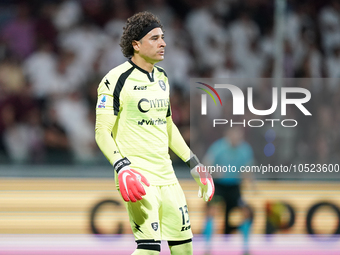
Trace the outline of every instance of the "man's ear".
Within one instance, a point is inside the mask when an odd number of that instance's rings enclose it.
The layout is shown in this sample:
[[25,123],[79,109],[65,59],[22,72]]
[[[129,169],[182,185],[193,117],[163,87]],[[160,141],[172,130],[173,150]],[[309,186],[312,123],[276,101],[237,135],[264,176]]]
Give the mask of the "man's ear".
[[139,51],[140,49],[140,44],[142,44],[138,41],[134,40],[133,42],[132,40],[132,45],[135,51]]

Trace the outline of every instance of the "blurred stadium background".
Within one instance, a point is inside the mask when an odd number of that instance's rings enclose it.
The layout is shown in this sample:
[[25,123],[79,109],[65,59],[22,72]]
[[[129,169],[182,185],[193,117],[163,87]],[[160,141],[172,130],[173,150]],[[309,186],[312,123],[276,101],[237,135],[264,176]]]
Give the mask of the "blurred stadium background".
[[[148,10],[158,15],[164,24],[166,44],[166,59],[158,64],[166,69],[172,86],[171,98],[173,118],[186,140],[190,142],[189,81],[191,77],[213,78],[246,77],[273,78],[277,74],[274,67],[278,56],[275,41],[275,1],[263,0],[198,0],[127,0],[31,0],[27,1],[1,0],[0,5],[0,254],[130,254],[134,249],[133,240],[124,208],[113,201],[105,203],[97,210],[91,226],[91,212],[101,201],[112,200],[121,203],[114,186],[113,170],[94,142],[94,125],[97,86],[105,73],[125,60],[120,51],[119,40],[125,20],[135,12]],[[340,85],[340,4],[337,0],[317,0],[309,1],[287,0],[284,15],[282,50],[282,78],[324,78],[321,83],[307,85],[314,98],[312,106],[315,116],[313,122],[304,123],[297,134],[285,134],[283,149],[276,152],[288,162],[309,163],[339,163],[340,151]],[[340,250],[338,237],[340,220],[337,211],[340,205],[340,188],[337,180],[310,180],[306,174],[295,181],[263,177],[257,181],[256,192],[246,183],[242,191],[245,199],[254,209],[254,221],[251,240],[251,254],[336,254]],[[194,254],[203,254],[205,242],[201,235],[205,220],[205,204],[197,198],[197,188],[184,165],[175,155],[171,154],[176,171],[187,197],[196,249]],[[217,224],[212,242],[213,254],[241,254],[242,242],[238,233],[229,237],[222,236],[223,205],[216,219]],[[336,206],[321,208],[311,221],[316,234],[323,234],[319,239],[309,236],[306,224],[308,211],[318,202],[329,202]],[[279,220],[282,227],[270,238],[265,235],[267,220]],[[264,156],[256,147],[259,143],[256,136],[247,134],[246,139],[253,147],[256,160],[260,162]],[[294,224],[290,226],[291,215],[283,203],[289,204],[295,212]],[[236,209],[230,220],[236,225],[241,221],[239,213]],[[270,205],[279,208],[273,215],[267,214]],[[104,237],[92,234],[96,231],[106,234],[120,234]],[[261,87],[263,94],[269,94],[271,87]],[[165,247],[162,254],[169,254]]]

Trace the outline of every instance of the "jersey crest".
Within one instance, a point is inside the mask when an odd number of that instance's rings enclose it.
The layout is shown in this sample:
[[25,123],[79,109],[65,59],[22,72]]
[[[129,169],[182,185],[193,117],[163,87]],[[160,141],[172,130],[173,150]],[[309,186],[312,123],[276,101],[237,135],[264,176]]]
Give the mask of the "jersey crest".
[[152,223],[151,224],[151,225],[154,231],[157,231],[158,229],[158,222],[154,222]]
[[166,86],[163,80],[160,80],[158,81],[159,85],[162,89],[163,90],[165,91],[166,90]]

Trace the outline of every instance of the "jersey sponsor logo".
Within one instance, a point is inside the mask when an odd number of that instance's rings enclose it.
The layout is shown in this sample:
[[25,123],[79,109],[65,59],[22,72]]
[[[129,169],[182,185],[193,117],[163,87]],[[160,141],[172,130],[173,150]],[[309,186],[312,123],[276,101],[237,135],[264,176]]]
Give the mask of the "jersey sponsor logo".
[[105,108],[107,96],[105,95],[103,95],[98,105],[98,108]]
[[133,221],[135,225],[135,229],[136,229],[142,233],[144,232],[140,229],[141,226],[137,224],[137,223]]
[[184,225],[181,230],[181,231],[185,231],[191,229],[191,225],[190,225],[186,227]]
[[161,87],[161,89],[165,91],[166,89],[166,85],[163,80],[159,80],[158,82],[160,87]]
[[105,83],[104,83],[109,90],[110,90],[109,87],[110,84],[108,80],[106,79]]
[[142,98],[138,103],[138,105],[137,106],[140,112],[144,113],[148,112],[152,108],[157,110],[158,111],[164,111],[168,110],[169,104],[170,104],[169,99],[157,99],[149,100],[145,98]]
[[154,222],[152,223],[151,224],[151,225],[154,231],[157,231],[158,229],[158,222]]
[[167,123],[168,122],[164,119],[161,119],[159,118],[155,120],[151,118],[148,120],[143,119],[140,121],[138,121],[138,125],[163,125]]
[[149,101],[148,99],[142,98],[138,103],[138,108],[140,112],[145,113],[149,111],[150,110],[150,106]]
[[134,88],[134,90],[147,90],[147,86],[139,86],[135,85]]

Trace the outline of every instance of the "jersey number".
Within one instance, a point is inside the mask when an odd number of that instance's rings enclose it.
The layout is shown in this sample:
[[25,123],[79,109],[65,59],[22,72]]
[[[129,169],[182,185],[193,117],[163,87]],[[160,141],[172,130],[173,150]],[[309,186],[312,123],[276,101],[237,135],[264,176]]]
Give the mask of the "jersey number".
[[[181,210],[182,216],[182,225],[186,225],[185,224],[190,222],[189,219],[188,211],[187,206],[186,204],[185,206],[181,207],[179,207],[180,212]],[[185,215],[187,215],[187,221],[185,221],[185,217],[186,219]]]

